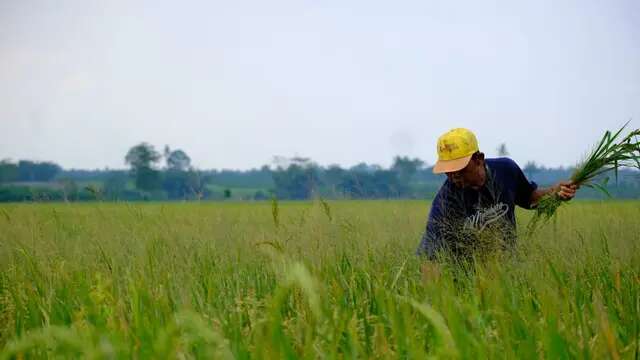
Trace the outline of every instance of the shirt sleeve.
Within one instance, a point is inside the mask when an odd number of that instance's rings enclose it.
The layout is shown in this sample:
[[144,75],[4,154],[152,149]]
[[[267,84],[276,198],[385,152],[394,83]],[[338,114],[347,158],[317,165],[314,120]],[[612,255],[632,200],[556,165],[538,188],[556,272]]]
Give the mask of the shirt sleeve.
[[539,187],[536,183],[527,179],[524,173],[518,165],[513,161],[511,161],[513,174],[514,174],[515,186],[515,204],[523,208],[527,209],[531,209],[531,194]]
[[434,259],[436,254],[442,247],[443,241],[440,227],[439,225],[442,220],[442,211],[439,193],[434,199],[429,214],[425,231],[423,234],[417,253],[419,255],[427,256],[430,259]]

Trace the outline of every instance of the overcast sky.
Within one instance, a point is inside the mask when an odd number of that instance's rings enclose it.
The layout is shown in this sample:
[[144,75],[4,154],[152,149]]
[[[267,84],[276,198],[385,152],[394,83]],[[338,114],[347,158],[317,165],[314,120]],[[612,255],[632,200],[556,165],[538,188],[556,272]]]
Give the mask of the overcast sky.
[[251,168],[270,163],[274,155],[310,157],[321,165],[335,163],[347,166],[363,161],[388,166],[395,154],[419,157],[432,164],[436,159],[435,143],[439,134],[453,127],[467,127],[477,132],[481,148],[491,157],[500,142],[506,142],[512,157],[519,162],[534,160],[550,166],[574,164],[608,128],[616,128],[633,117],[632,126],[640,128],[640,1],[590,0],[562,1],[364,1],[327,0],[305,1],[63,1],[0,0],[0,158],[52,160],[67,168],[124,168],[124,155],[131,146],[145,140],[160,149],[166,144],[186,151],[198,168]]

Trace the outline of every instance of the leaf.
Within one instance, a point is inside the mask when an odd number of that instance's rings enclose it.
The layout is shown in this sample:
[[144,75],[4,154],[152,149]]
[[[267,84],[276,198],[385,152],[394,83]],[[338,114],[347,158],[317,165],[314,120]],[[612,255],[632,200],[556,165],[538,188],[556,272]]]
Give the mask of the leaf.
[[434,332],[433,346],[436,358],[459,358],[459,353],[457,347],[450,330],[441,314],[426,303],[420,303],[412,299],[405,298],[412,306],[415,309],[424,316],[433,328]]
[[593,189],[598,190],[605,194],[607,197],[612,198],[612,197],[608,190],[600,184],[596,183],[593,183],[584,185],[585,186]]

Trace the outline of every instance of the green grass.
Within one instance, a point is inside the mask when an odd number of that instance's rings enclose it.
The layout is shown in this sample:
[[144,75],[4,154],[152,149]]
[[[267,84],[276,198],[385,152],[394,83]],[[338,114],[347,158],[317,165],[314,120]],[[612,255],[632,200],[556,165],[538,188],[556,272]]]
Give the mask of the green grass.
[[[477,266],[475,275],[465,277],[445,267],[440,277],[432,278],[421,273],[422,262],[413,255],[425,225],[428,203],[415,201],[320,202],[280,203],[276,208],[270,203],[104,204],[0,205],[0,359],[11,358],[304,358],[607,358],[638,359],[640,324],[640,202],[577,202],[560,209],[557,217],[532,238],[520,237],[517,254],[497,257]],[[521,211],[519,220],[522,228],[532,214]]]

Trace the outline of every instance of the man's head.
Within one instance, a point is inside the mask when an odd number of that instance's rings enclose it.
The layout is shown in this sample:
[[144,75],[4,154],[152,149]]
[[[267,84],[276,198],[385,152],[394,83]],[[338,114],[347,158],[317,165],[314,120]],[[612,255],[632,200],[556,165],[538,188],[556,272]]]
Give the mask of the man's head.
[[479,151],[478,143],[474,134],[469,130],[461,128],[457,128],[449,131],[441,136],[438,140],[438,161],[434,167],[433,173],[445,173],[451,182],[460,187],[469,187],[478,189],[484,185],[486,180],[486,175],[484,154]]
[[486,174],[484,154],[481,152],[475,152],[466,167],[458,171],[452,172],[447,172],[446,175],[451,182],[458,187],[462,188],[469,187],[477,190],[484,186],[486,179]]

